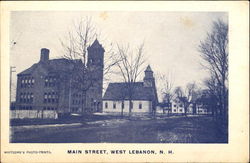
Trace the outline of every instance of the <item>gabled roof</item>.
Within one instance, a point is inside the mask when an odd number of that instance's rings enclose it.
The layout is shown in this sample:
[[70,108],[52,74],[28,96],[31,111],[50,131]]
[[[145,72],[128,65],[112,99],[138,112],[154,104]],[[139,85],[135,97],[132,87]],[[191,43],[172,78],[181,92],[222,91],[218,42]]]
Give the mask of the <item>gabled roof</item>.
[[49,60],[46,62],[39,62],[34,64],[29,68],[25,70],[18,74],[19,75],[24,75],[31,74],[39,67],[37,66],[41,66],[46,69],[47,69],[48,72],[58,72],[56,73],[64,72],[68,72],[74,68],[73,64],[74,66],[75,62],[76,64],[80,64],[82,63],[80,59],[72,60],[67,59],[63,58],[59,58],[61,59],[55,59]]
[[37,62],[36,64],[34,64],[29,68],[19,73],[18,75],[21,75],[32,74],[35,69],[37,68],[38,64]]
[[[126,83],[110,83],[104,95],[103,100],[112,100],[116,101],[121,100],[128,100],[129,98],[129,92],[128,94],[129,89],[126,88],[128,87]],[[157,100],[154,89],[149,87],[145,87],[143,86],[143,82],[135,82],[137,83],[133,83],[133,93],[132,100]]]

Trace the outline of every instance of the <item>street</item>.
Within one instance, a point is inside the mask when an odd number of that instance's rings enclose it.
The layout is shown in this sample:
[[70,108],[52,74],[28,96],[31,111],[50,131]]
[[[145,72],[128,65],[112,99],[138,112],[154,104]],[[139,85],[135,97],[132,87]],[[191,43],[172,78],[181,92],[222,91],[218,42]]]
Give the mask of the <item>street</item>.
[[114,118],[115,119],[102,120],[87,122],[67,124],[40,125],[22,126],[15,126],[11,127],[11,142],[16,143],[227,143],[227,135],[224,130],[213,122],[211,117],[199,116],[201,117],[169,117],[154,119],[133,119],[133,120]]

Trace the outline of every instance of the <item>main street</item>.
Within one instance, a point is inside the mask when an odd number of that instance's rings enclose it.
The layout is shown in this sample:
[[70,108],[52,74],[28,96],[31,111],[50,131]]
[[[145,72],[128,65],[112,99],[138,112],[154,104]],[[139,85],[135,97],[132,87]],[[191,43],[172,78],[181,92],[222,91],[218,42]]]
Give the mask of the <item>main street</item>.
[[132,119],[134,120],[116,118],[112,119],[78,123],[66,124],[37,125],[25,126],[15,126],[11,127],[12,135],[11,135],[13,143],[81,143],[151,143],[223,143],[227,142],[227,136],[223,129],[214,122],[211,117],[199,116],[201,117],[168,117],[152,119],[147,118],[143,119]]

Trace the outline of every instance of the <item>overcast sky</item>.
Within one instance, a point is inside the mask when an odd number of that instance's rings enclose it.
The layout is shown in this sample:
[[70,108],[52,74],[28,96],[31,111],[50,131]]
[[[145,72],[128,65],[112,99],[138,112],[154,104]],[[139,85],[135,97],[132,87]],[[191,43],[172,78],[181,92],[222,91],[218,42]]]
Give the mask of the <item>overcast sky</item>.
[[[214,12],[53,12],[43,11],[41,12],[20,11],[11,13],[10,34],[10,60],[11,66],[16,66],[16,74],[28,68],[33,64],[39,61],[41,48],[50,48],[50,58],[57,58],[62,55],[62,48],[59,39],[64,37],[72,27],[72,23],[82,17],[90,16],[97,29],[100,30],[105,39],[114,43],[125,44],[129,43],[130,45],[137,46],[144,41],[146,54],[148,57],[148,62],[155,73],[167,74],[170,73],[174,81],[174,86],[183,86],[190,82],[194,81],[199,84],[208,75],[204,69],[200,66],[200,55],[197,50],[200,40],[203,40],[211,29],[213,21],[219,18],[227,22],[227,14],[222,12],[218,13]],[[13,41],[15,41],[16,45],[12,45]]]

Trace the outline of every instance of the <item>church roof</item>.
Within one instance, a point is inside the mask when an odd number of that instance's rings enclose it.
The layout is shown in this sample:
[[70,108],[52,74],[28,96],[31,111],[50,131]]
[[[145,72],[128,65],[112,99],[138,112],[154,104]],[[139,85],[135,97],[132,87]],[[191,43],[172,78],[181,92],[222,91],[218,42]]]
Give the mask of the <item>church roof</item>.
[[47,69],[48,72],[58,72],[56,73],[64,72],[68,72],[74,68],[74,63],[80,64],[82,63],[80,59],[73,60],[69,60],[64,58],[59,58],[61,59],[56,59],[48,60],[47,62],[43,63],[39,62],[34,64],[29,68],[25,70],[18,74],[19,75],[24,75],[31,74],[40,66],[41,66],[46,69]]
[[[121,100],[128,100],[129,98],[129,89],[127,89],[128,87],[126,83],[110,83],[104,95],[103,100],[112,100],[116,101]],[[137,83],[133,83],[133,91],[132,100],[154,100],[157,98],[155,94],[154,88],[150,87],[144,87],[143,82],[135,82]]]
[[102,46],[96,38],[95,40],[91,46],[89,47],[94,48],[104,48]]
[[145,71],[152,71],[151,67],[149,66],[151,65],[148,65]]

